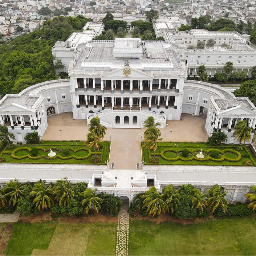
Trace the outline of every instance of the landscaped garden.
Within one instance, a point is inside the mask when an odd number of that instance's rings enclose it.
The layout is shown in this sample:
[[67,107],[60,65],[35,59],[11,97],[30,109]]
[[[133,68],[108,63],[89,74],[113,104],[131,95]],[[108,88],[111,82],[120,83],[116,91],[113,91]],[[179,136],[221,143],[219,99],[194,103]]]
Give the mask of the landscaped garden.
[[206,222],[190,225],[183,226],[177,223],[167,222],[159,224],[158,225],[152,222],[137,220],[130,221],[130,228],[129,251],[129,255],[255,255],[256,249],[255,237],[256,235],[256,222],[255,217],[233,218],[220,218],[216,220],[209,220]]
[[[162,142],[158,142],[157,147],[155,152],[145,147],[143,147],[143,160],[145,164],[177,165],[214,165],[231,166],[229,165],[238,166],[256,166],[256,161],[249,148],[243,145],[230,145],[212,146],[207,143],[182,143]],[[200,153],[201,149],[204,158],[197,157]]]
[[[90,147],[82,141],[41,141],[40,144],[30,145],[31,144],[21,145],[11,145],[4,149],[1,154],[0,158],[4,161],[8,163],[30,163],[53,164],[106,164],[109,158],[110,143],[105,141],[103,142],[99,142],[99,148],[95,151],[94,147]],[[57,154],[53,157],[49,157],[50,149]]]
[[116,231],[117,223],[104,223],[96,222],[92,223],[72,222],[44,221],[45,222],[33,223],[23,223],[21,222],[15,223],[12,236],[5,251],[5,255],[114,255],[115,253]]

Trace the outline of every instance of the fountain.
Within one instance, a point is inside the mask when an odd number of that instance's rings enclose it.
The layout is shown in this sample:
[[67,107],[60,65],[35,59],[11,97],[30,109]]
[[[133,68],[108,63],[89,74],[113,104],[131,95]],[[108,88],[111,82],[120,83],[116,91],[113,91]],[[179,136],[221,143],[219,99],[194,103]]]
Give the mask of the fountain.
[[204,158],[204,156],[202,152],[202,148],[199,153],[199,154],[196,155],[197,158],[202,159]]
[[50,153],[48,155],[49,157],[53,157],[56,156],[56,153],[51,150],[53,149],[50,149]]

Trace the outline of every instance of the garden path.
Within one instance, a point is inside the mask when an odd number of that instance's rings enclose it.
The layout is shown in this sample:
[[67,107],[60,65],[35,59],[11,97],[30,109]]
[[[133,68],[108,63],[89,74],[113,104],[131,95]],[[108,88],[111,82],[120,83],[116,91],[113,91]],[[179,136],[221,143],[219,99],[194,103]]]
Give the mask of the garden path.
[[18,222],[20,214],[19,212],[15,211],[14,213],[10,214],[0,214],[0,223],[7,223]]
[[117,238],[116,249],[116,256],[128,256],[128,251],[129,233],[129,216],[128,212],[124,209],[121,209],[118,216]]

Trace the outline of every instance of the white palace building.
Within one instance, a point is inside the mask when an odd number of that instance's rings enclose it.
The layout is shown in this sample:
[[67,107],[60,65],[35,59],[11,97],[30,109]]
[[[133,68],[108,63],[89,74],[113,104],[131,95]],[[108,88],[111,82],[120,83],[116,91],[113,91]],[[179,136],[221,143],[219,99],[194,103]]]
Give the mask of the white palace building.
[[113,41],[89,41],[66,47],[65,51],[61,52],[60,43],[56,44],[52,51],[61,59],[66,58],[66,54],[69,50],[73,52],[73,59],[69,61],[69,72],[70,80],[60,80],[50,81],[28,87],[17,95],[5,95],[0,101],[0,124],[8,126],[10,132],[14,133],[16,142],[24,143],[24,136],[33,131],[37,131],[41,137],[47,128],[47,116],[67,112],[73,112],[73,119],[87,119],[88,123],[92,117],[98,116],[105,127],[120,128],[142,128],[144,122],[150,115],[165,128],[167,120],[180,120],[182,112],[194,115],[207,115],[205,127],[209,137],[212,132],[220,129],[228,135],[227,143],[235,143],[233,135],[234,127],[239,120],[247,120],[249,125],[255,129],[256,123],[256,108],[248,98],[237,98],[230,92],[217,85],[201,82],[186,80],[187,66],[180,60],[179,53],[170,43],[155,41],[142,41],[138,38],[118,38]]

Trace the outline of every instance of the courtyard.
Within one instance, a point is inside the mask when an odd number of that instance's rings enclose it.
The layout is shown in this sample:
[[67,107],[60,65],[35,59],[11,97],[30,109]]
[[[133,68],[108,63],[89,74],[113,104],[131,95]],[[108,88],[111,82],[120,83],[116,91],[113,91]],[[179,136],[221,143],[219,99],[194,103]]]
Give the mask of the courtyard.
[[[114,169],[135,169],[138,163],[141,168],[141,142],[145,129],[116,129],[108,128],[104,140],[108,141],[112,140],[110,158],[110,168],[114,164]],[[163,141],[182,142],[206,142],[208,137],[204,128],[206,116],[204,115],[198,116],[194,116],[187,114],[182,114],[180,121],[167,121],[168,124],[165,129],[161,129]],[[86,136],[88,132],[88,128],[86,120],[73,120],[72,113],[65,113],[48,117],[48,127],[41,140],[53,141],[70,140],[86,140]]]

